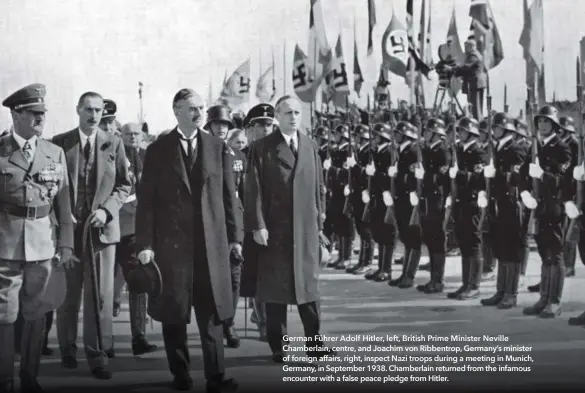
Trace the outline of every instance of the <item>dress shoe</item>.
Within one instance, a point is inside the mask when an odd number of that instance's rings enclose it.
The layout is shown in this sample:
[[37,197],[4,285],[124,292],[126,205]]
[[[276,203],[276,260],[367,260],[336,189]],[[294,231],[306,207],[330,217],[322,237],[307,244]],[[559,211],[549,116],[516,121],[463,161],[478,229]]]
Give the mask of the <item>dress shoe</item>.
[[272,361],[279,364],[284,363],[284,354],[282,353],[278,353],[278,352],[272,354]]
[[157,350],[157,346],[153,344],[149,344],[145,337],[142,335],[132,339],[132,351],[134,356],[138,356],[144,354],[153,352]]
[[476,299],[480,296],[480,292],[479,289],[469,289],[460,294],[457,298],[459,300],[469,300]]
[[573,267],[567,267],[565,273],[565,277],[571,277],[575,276],[575,268]]
[[456,291],[447,293],[447,297],[450,299],[457,299],[462,293],[466,291],[466,287],[464,286],[459,287]]
[[568,324],[572,326],[585,326],[585,312],[583,312],[583,313],[576,317],[570,317],[568,321]]
[[482,274],[481,281],[484,282],[491,281],[495,279],[496,277],[495,273],[493,272],[485,272]]
[[259,327],[259,341],[266,342],[268,341],[267,336],[266,328],[262,326],[263,327]]
[[45,345],[42,349],[42,355],[45,356],[52,356],[54,354],[54,350]]
[[414,282],[412,279],[408,278],[405,278],[396,286],[401,289],[406,289],[411,288],[414,286]]
[[71,369],[75,369],[78,367],[78,363],[76,358],[72,356],[65,356],[61,358],[61,363],[64,368]]
[[175,376],[171,384],[171,388],[174,390],[184,391],[188,391],[192,389],[193,385],[193,382],[191,378],[188,374],[184,375],[181,375]]
[[430,271],[430,261],[429,263],[425,263],[420,265],[419,268],[419,270],[424,271]]
[[238,336],[236,331],[233,325],[228,327],[224,327],[224,336],[226,340],[226,346],[229,348],[239,348],[240,346],[240,337]]
[[91,372],[93,376],[97,379],[108,380],[106,379],[111,379],[112,375],[112,373],[104,367],[99,366],[97,367],[92,369]]
[[113,317],[116,317],[120,315],[121,311],[121,304],[117,302],[115,302],[113,308]]
[[528,291],[531,292],[535,293],[536,292],[540,292],[540,283],[536,283],[538,284],[531,285],[527,287]]
[[44,391],[40,385],[39,384],[36,378],[26,377],[28,378],[21,378],[21,381],[20,392],[25,393],[43,393]]
[[206,386],[206,393],[225,393],[234,392],[238,389],[238,384],[236,380],[232,378],[223,378],[216,380],[208,380]]
[[562,311],[561,306],[560,304],[552,304],[550,303],[545,306],[545,308],[539,313],[539,317],[547,319],[554,318],[561,315]]

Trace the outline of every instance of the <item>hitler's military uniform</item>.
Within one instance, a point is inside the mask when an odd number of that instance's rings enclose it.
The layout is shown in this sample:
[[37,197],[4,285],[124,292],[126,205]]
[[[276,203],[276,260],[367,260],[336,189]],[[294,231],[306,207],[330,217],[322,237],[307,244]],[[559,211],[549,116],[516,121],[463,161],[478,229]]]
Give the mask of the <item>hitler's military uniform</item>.
[[438,119],[431,119],[427,124],[427,132],[432,132],[435,139],[430,145],[423,149],[423,160],[424,176],[422,184],[422,196],[420,201],[422,232],[423,241],[429,251],[431,280],[427,284],[418,286],[418,290],[427,293],[438,293],[443,291],[443,281],[446,258],[446,233],[443,225],[445,213],[445,203],[450,191],[450,182],[448,171],[451,160],[451,154],[445,142],[446,136],[444,121]]
[[70,207],[66,160],[62,150],[50,142],[40,138],[46,108],[44,102],[46,91],[42,84],[34,84],[17,91],[2,102],[4,106],[10,108],[14,117],[27,117],[26,124],[35,123],[27,129],[16,128],[11,134],[0,136],[0,392],[11,392],[13,388],[14,360],[14,323],[20,310],[24,319],[22,330],[20,374],[22,391],[42,391],[37,381],[44,338],[45,314],[59,307],[65,296],[65,284],[61,262],[65,262],[64,250],[68,248],[69,260],[73,246],[73,227]]
[[359,138],[361,143],[356,150],[356,165],[351,168],[352,183],[351,192],[351,201],[353,208],[353,217],[356,230],[360,238],[360,245],[358,263],[351,265],[346,268],[346,273],[363,274],[370,270],[374,252],[374,242],[372,238],[371,226],[368,218],[364,221],[364,212],[367,207],[369,209],[368,203],[369,195],[365,195],[370,192],[368,185],[370,176],[366,172],[366,168],[373,163],[373,154],[370,141],[371,137],[368,126],[360,125],[356,127],[356,134]]
[[494,202],[492,213],[491,232],[493,249],[498,262],[497,283],[496,292],[492,297],[481,300],[481,304],[487,306],[496,306],[500,309],[507,309],[515,306],[517,297],[519,281],[522,267],[524,250],[524,243],[522,227],[524,211],[521,202],[521,196],[523,192],[528,192],[527,184],[520,171],[526,157],[526,150],[515,142],[516,129],[512,122],[503,112],[497,115],[493,125],[503,133],[501,138],[497,143],[494,152],[494,166],[485,169],[485,177],[491,179],[490,186],[491,197]]
[[483,174],[483,169],[486,164],[484,160],[485,154],[473,136],[479,136],[478,125],[477,121],[468,117],[464,117],[458,121],[458,128],[460,133],[465,132],[472,137],[467,140],[462,139],[462,145],[457,152],[457,158],[458,168],[450,168],[450,177],[456,181],[457,193],[457,198],[452,202],[455,221],[455,230],[461,252],[462,266],[462,286],[454,292],[447,293],[449,298],[463,300],[478,298],[482,271],[482,259],[481,255],[482,231],[480,224],[482,209],[479,205],[480,200],[485,199],[485,207],[487,207],[487,199],[485,193],[485,180]]
[[394,207],[393,192],[393,184],[394,180],[389,176],[388,169],[398,161],[398,154],[392,143],[390,126],[383,124],[375,124],[374,133],[378,140],[374,157],[375,173],[372,180],[372,186],[370,198],[371,207],[370,220],[373,240],[378,246],[378,269],[366,274],[364,278],[380,282],[384,282],[391,278],[391,266],[398,235],[398,229]]
[[571,148],[563,142],[555,132],[559,125],[556,107],[544,106],[534,118],[537,125],[541,118],[548,119],[553,129],[551,133],[543,136],[543,141],[539,143],[538,150],[539,165],[531,164],[529,170],[530,176],[539,183],[538,195],[535,195],[537,205],[535,210],[536,228],[535,238],[539,254],[542,260],[541,271],[540,298],[534,305],[523,310],[524,315],[538,315],[543,318],[553,318],[561,313],[560,305],[565,275],[565,267],[563,257],[563,240],[564,202],[572,201],[571,184],[567,184],[566,172],[571,164]]
[[396,286],[404,288],[412,287],[413,276],[415,272],[407,271],[408,265],[414,263],[418,267],[421,254],[421,240],[419,236],[414,236],[413,232],[417,232],[417,228],[411,228],[410,223],[413,207],[411,200],[414,193],[416,195],[417,181],[414,175],[415,167],[418,161],[417,152],[418,147],[416,145],[418,138],[413,125],[407,122],[399,122],[396,127],[395,136],[398,144],[399,155],[397,165],[396,180],[396,194],[394,197],[396,218],[399,232],[399,237],[405,248],[404,260],[402,273],[400,277],[387,283],[391,286]]
[[347,126],[343,125],[337,127],[336,132],[339,136],[339,147],[332,155],[332,166],[330,172],[331,197],[330,204],[330,210],[333,222],[333,231],[338,240],[339,255],[337,260],[329,264],[328,267],[333,267],[337,269],[345,269],[349,264],[351,259],[352,245],[352,241],[355,234],[355,229],[353,221],[353,209],[350,198],[350,172],[348,164],[348,159],[354,151],[353,146],[350,146],[350,141],[349,130]]

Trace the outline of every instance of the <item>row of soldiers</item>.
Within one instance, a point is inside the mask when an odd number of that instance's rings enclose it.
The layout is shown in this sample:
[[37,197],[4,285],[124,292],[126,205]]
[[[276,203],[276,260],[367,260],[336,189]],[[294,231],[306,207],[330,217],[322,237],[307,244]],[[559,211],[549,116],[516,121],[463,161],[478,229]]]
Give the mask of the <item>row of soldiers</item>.
[[[479,298],[484,263],[494,258],[498,261],[497,290],[492,297],[481,299],[481,304],[505,310],[516,306],[520,277],[525,273],[529,250],[528,241],[530,223],[535,222],[534,236],[542,263],[540,283],[528,289],[541,292],[539,301],[523,310],[523,314],[551,318],[561,314],[561,299],[565,275],[574,275],[577,242],[583,251],[585,244],[582,232],[566,229],[578,227],[582,207],[575,204],[577,182],[583,181],[583,166],[578,161],[578,140],[572,117],[560,116],[555,107],[546,105],[533,117],[538,137],[533,139],[528,126],[522,119],[515,119],[502,112],[480,122],[471,117],[432,117],[422,125],[420,120],[410,122],[389,116],[372,125],[339,124],[335,127],[320,126],[315,130],[326,179],[327,205],[325,231],[328,238],[337,240],[339,256],[327,266],[356,274],[365,274],[365,278],[399,288],[412,288],[420,262],[422,245],[427,246],[430,263],[430,281],[416,288],[427,295],[444,291],[447,232],[452,225],[461,253],[462,283],[456,291],[447,294],[448,298],[464,300]],[[398,239],[405,249],[401,276],[391,278],[391,267]],[[351,263],[353,239],[357,233],[361,242],[357,263]],[[585,313],[570,320],[571,324],[585,324]],[[378,269],[371,269],[376,244],[378,248]]]

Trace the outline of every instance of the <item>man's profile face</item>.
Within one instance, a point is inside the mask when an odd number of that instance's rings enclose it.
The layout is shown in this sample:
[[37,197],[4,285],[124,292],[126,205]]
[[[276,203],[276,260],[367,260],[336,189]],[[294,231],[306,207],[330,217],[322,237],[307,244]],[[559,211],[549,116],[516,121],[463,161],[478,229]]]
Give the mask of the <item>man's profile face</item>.
[[195,94],[185,99],[179,101],[175,104],[174,111],[175,116],[180,126],[193,129],[201,127],[203,123],[205,111],[205,103],[199,95]]
[[281,129],[289,132],[297,130],[300,125],[302,117],[301,108],[299,101],[293,98],[289,98],[281,102],[278,109],[276,116]]
[[81,104],[77,107],[77,111],[79,118],[79,124],[81,128],[85,130],[89,130],[93,131],[97,129],[100,122],[102,116],[104,103],[102,99],[98,97],[86,97]]

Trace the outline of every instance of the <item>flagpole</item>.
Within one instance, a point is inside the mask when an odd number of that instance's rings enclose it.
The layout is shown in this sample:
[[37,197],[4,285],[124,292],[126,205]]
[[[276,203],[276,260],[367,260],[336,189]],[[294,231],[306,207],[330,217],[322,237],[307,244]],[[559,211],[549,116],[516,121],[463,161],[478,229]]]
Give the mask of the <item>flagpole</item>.
[[144,122],[143,102],[143,83],[139,81],[138,83],[139,87],[138,94],[139,94],[140,114],[139,113],[140,122],[141,126]]
[[[315,91],[315,95],[311,101],[310,104],[310,119],[311,135],[313,135],[314,131],[313,116],[314,118],[314,107],[317,94],[316,92],[318,89],[318,87]],[[314,61],[313,68],[315,80],[314,79],[313,83],[316,83],[317,57],[317,41],[315,36],[314,45]]]
[[271,47],[272,55],[272,96],[271,101],[275,98],[276,92],[275,71],[275,60],[274,51],[274,47],[273,44]]
[[283,51],[283,96],[286,95],[286,78],[287,80],[286,73],[286,40],[284,40]]

